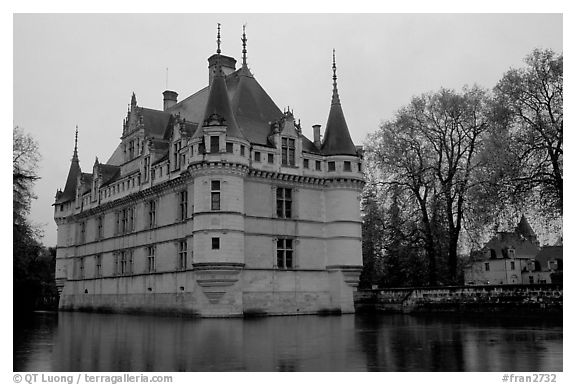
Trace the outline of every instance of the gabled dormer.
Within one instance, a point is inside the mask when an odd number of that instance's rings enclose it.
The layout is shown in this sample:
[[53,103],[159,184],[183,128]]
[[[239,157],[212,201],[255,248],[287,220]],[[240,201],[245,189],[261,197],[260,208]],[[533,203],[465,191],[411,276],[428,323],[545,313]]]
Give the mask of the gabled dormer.
[[296,122],[292,111],[288,108],[284,113],[281,119],[271,124],[271,133],[269,138],[278,151],[280,158],[280,165],[283,167],[300,167],[299,161],[302,153],[302,135],[300,125]]

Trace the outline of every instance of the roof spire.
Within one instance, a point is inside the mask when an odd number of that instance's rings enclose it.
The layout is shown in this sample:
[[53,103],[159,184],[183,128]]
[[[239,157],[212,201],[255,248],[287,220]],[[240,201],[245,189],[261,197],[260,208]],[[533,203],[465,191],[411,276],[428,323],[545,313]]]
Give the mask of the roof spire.
[[335,49],[333,49],[333,63],[332,67],[333,71],[333,87],[332,104],[340,104],[340,100],[338,94],[336,68],[337,70],[336,64],[335,53]]
[[134,107],[137,105],[136,96],[134,91],[131,98],[131,106]]
[[338,93],[337,84],[335,50],[333,50],[333,62],[332,66],[333,72],[333,88],[332,101],[324,135],[324,139],[321,146],[322,153],[326,155],[348,155],[357,156],[356,148],[351,138],[345,119]]
[[78,158],[77,148],[78,138],[78,125],[76,125],[75,138],[75,142],[73,156],[73,160],[77,160]]
[[242,43],[243,47],[242,54],[242,58],[243,62],[242,63],[242,67],[247,67],[247,61],[246,52],[247,54],[246,46],[247,40],[245,31],[246,27],[246,24],[244,24],[243,27]]
[[221,24],[219,23],[217,23],[217,51],[216,51],[218,55],[221,53],[220,44],[221,44],[220,35],[220,28]]

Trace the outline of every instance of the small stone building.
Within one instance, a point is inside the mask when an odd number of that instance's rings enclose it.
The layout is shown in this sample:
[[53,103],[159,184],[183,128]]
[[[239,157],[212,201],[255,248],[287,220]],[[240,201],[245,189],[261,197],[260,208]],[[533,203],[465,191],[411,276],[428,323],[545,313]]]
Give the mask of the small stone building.
[[536,235],[523,214],[514,232],[498,232],[481,250],[471,253],[470,261],[464,270],[465,284],[471,285],[529,284],[557,282],[561,278],[562,264],[562,246],[545,246],[541,248]]
[[64,190],[57,192],[54,215],[58,227],[56,269],[56,279],[60,294],[60,308],[72,310],[166,312],[206,316],[239,316],[249,314],[300,314],[324,312],[354,312],[353,296],[362,266],[360,196],[364,183],[361,152],[352,142],[339,97],[334,59],[332,100],[322,141],[320,125],[313,125],[313,139],[309,141],[291,109],[280,110],[249,70],[246,59],[246,38],[243,34],[243,54],[241,67],[236,69],[236,60],[221,53],[218,32],[218,49],[208,60],[208,86],[179,101],[176,91],[164,90],[162,110],[139,106],[133,93],[127,117],[123,121],[120,143],[106,163],[95,161],[90,173],[81,172],[76,144]]

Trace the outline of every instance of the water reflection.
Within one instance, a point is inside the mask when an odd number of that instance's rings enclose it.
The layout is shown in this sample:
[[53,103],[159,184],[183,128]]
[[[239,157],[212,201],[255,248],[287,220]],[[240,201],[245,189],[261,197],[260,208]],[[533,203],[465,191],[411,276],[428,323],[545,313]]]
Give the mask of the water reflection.
[[310,316],[276,317],[248,319],[187,319],[149,316],[72,313],[37,313],[27,322],[15,322],[14,371],[321,371],[551,371],[562,371],[562,328],[560,324],[537,320],[527,324],[525,320],[477,320],[400,315],[358,316],[353,315],[322,317]]

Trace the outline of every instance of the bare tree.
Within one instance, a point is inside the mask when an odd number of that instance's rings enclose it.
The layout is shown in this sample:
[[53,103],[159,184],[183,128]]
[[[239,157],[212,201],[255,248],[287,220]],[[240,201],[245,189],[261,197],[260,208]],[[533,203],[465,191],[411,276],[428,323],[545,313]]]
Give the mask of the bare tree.
[[498,123],[504,132],[498,135],[508,138],[509,145],[506,149],[507,158],[500,166],[500,172],[507,177],[510,188],[506,193],[510,196],[520,197],[524,200],[536,195],[539,204],[546,214],[562,215],[563,202],[563,55],[556,55],[552,50],[534,50],[525,60],[527,67],[519,69],[512,69],[507,72],[494,89],[497,105],[501,109],[498,115]]
[[452,282],[457,281],[458,249],[460,236],[469,199],[475,188],[483,183],[477,171],[482,168],[482,159],[479,155],[483,148],[483,140],[488,127],[488,120],[486,112],[486,92],[476,87],[464,89],[461,94],[451,90],[442,89],[438,92],[415,97],[408,106],[400,110],[395,119],[382,125],[379,130],[369,141],[374,144],[369,147],[370,157],[380,167],[384,184],[402,188],[415,203],[419,213],[422,234],[429,262],[430,282],[435,283],[436,261],[442,249],[441,245],[445,244],[447,249],[449,277]]

